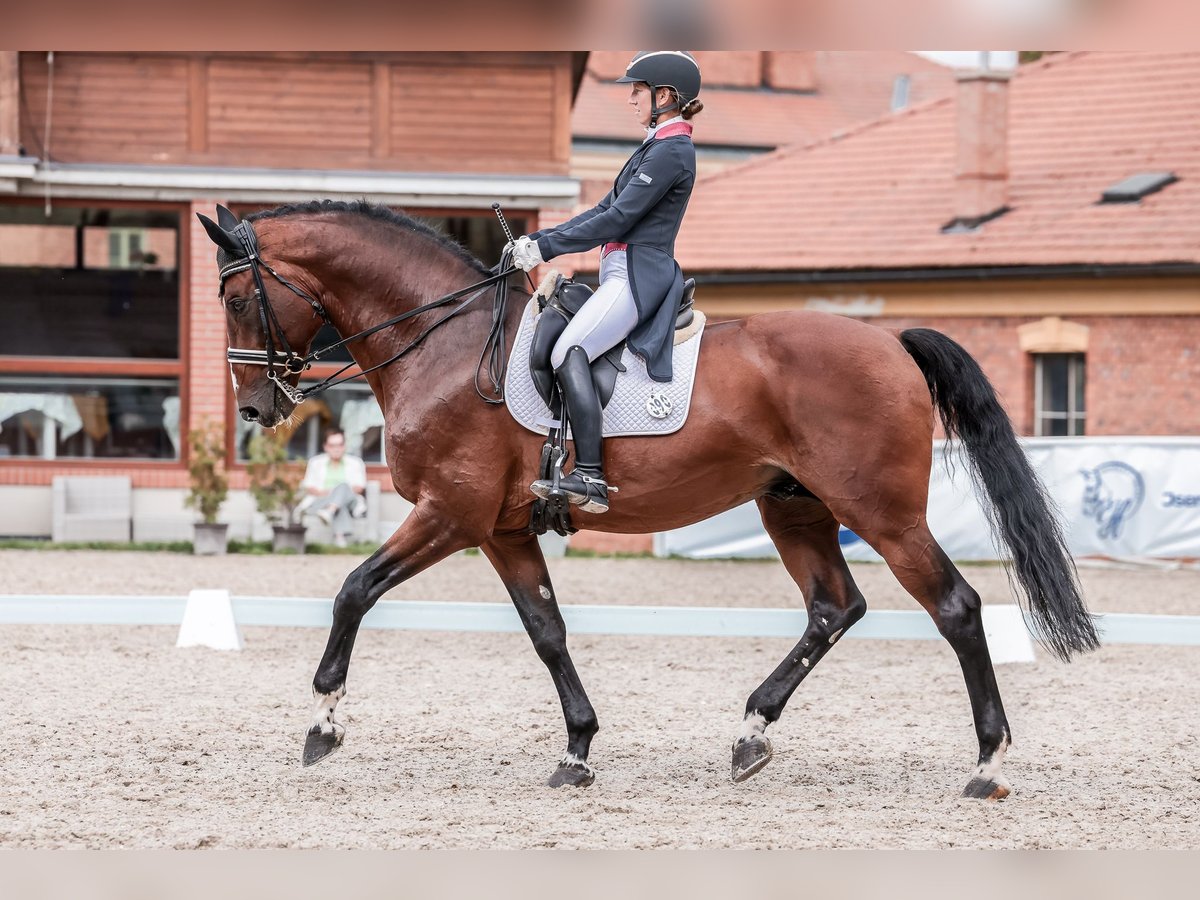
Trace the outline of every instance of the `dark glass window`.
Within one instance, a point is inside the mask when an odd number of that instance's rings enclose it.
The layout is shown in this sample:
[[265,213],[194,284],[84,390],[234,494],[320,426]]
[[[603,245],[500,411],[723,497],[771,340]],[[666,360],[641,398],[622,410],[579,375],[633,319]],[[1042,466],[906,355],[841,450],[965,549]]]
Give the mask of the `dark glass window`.
[[48,217],[41,206],[0,204],[0,295],[9,325],[0,330],[0,354],[27,356],[178,359],[180,291],[178,264],[179,214],[173,211],[55,205]]

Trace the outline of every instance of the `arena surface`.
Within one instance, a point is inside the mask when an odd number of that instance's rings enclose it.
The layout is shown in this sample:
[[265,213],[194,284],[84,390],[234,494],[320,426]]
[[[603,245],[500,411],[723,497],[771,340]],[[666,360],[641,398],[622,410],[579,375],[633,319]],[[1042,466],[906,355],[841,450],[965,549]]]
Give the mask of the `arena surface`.
[[[1005,770],[1015,793],[1000,805],[958,800],[977,752],[966,694],[955,658],[945,642],[843,641],[804,682],[771,735],[778,753],[767,769],[740,786],[729,783],[729,749],[746,697],[791,648],[790,640],[582,636],[571,639],[572,653],[602,723],[591,754],[598,778],[590,789],[554,791],[543,786],[565,744],[561,713],[548,675],[524,635],[362,631],[339,716],[349,731],[345,748],[309,770],[299,765],[302,732],[308,724],[310,679],[326,640],[324,629],[247,628],[242,653],[174,648],[175,629],[158,627],[1,626],[0,658],[8,738],[0,784],[0,847],[490,847],[822,847],[1135,848],[1200,847],[1200,647],[1113,646],[1064,667],[1040,651],[1038,663],[998,667],[998,677],[1015,739]],[[4,592],[179,595],[194,587],[226,587],[239,594],[332,595],[357,560],[349,556],[197,558],[170,554],[3,551],[0,556]],[[792,607],[799,595],[778,563],[569,558],[550,562],[561,602]],[[1200,572],[1084,569],[1081,574],[1093,612],[1200,613]],[[467,555],[450,559],[393,592],[392,598],[508,601],[485,559]],[[872,608],[917,608],[883,566],[861,565],[853,571]],[[1011,602],[1001,569],[973,565],[963,573],[989,602]]]

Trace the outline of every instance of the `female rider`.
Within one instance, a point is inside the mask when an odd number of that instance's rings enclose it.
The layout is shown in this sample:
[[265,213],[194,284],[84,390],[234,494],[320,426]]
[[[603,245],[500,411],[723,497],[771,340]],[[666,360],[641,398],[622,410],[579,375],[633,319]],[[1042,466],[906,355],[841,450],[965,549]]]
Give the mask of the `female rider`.
[[[633,84],[629,101],[648,136],[625,163],[611,190],[600,203],[560,225],[518,238],[513,247],[513,263],[526,271],[561,254],[587,251],[603,244],[599,287],[567,326],[553,348],[551,362],[566,403],[575,447],[575,467],[559,481],[570,502],[592,514],[608,510],[608,489],[602,466],[602,412],[590,371],[590,363],[623,340],[645,360],[649,377],[658,382],[670,382],[674,321],[683,290],[683,274],[674,259],[674,243],[695,181],[695,154],[689,121],[704,107],[697,97],[702,82],[699,66],[689,52],[669,51],[639,51],[617,82]],[[530,486],[534,494],[546,498],[552,482],[540,479]]]

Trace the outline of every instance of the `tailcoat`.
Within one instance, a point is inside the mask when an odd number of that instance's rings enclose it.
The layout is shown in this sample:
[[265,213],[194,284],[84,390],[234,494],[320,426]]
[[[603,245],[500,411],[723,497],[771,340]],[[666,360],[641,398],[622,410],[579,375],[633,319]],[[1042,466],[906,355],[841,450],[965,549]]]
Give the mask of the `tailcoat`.
[[683,291],[683,274],[674,259],[674,245],[695,181],[695,150],[687,123],[672,123],[661,128],[634,151],[614,181],[613,189],[595,206],[562,224],[530,235],[537,242],[544,261],[562,254],[588,251],[609,241],[626,244],[630,286],[638,311],[638,324],[628,338],[628,346],[646,361],[648,374],[654,381],[669,382],[672,376],[671,356],[674,322]]

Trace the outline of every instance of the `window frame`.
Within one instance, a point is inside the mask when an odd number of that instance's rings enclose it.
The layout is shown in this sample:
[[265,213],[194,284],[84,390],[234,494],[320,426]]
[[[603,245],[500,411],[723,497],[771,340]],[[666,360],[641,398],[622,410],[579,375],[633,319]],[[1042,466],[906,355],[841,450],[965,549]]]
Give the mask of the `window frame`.
[[[126,208],[173,212],[178,215],[177,250],[179,294],[178,339],[179,353],[177,359],[153,359],[122,357],[98,357],[0,356],[0,375],[32,377],[64,377],[97,376],[140,378],[174,378],[179,386],[181,424],[189,421],[190,392],[189,365],[189,339],[191,312],[191,261],[187,230],[189,207],[187,203],[103,198],[56,197],[53,202],[59,207]],[[66,457],[51,459],[28,457],[0,457],[0,468],[34,467],[54,469],[127,469],[149,467],[182,471],[187,465],[186,440],[177,459],[142,458]],[[5,197],[0,201],[5,205],[37,206],[45,201],[38,198],[24,197]]]
[[[1032,353],[1034,366],[1034,386],[1032,407],[1033,415],[1033,437],[1081,437],[1086,435],[1087,413],[1086,390],[1086,352],[1058,352]],[[1067,361],[1067,407],[1065,411],[1047,410],[1044,404],[1044,367],[1049,357],[1065,357]],[[1067,435],[1051,435],[1044,432],[1044,423],[1047,419],[1067,422]],[[1084,398],[1082,408],[1076,407],[1075,399],[1080,392]],[[1083,392],[1078,391],[1080,376],[1083,380]]]

